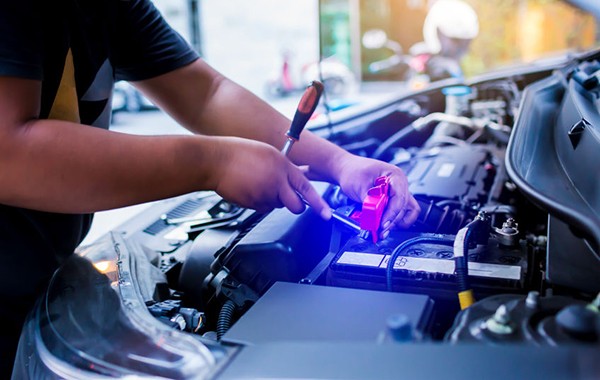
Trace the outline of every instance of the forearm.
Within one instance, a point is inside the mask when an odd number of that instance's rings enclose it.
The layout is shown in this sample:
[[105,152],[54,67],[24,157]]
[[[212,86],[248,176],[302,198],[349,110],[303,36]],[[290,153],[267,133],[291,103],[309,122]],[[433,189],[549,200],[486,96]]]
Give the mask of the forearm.
[[0,203],[45,211],[68,213],[91,212],[134,204],[169,197],[200,189],[210,189],[215,187],[214,165],[219,159],[219,149],[222,139],[193,136],[133,136],[56,120],[33,120],[22,126],[3,130],[0,139],[0,186]]
[[[182,125],[196,133],[214,135],[227,135],[243,137],[245,141],[256,140],[264,142],[275,148],[268,147],[270,159],[264,160],[262,155],[247,156],[244,150],[230,166],[230,171],[234,176],[247,177],[242,192],[239,186],[228,186],[231,192],[222,191],[232,198],[246,192],[259,192],[269,190],[267,184],[272,178],[285,175],[290,183],[289,173],[295,172],[281,163],[292,166],[279,152],[286,141],[285,132],[289,129],[290,121],[252,93],[225,78],[199,59],[190,65],[152,79],[135,84]],[[394,225],[407,227],[413,223],[418,213],[418,205],[408,191],[407,178],[399,168],[380,161],[355,156],[305,130],[292,150],[290,158],[296,165],[310,165],[310,178],[337,183],[350,198],[360,202],[378,176],[389,176],[391,185],[389,205],[384,216],[384,229]],[[303,173],[295,173],[293,192],[287,187],[285,192],[278,192],[275,198],[291,209],[299,212],[304,208],[296,194],[300,189],[310,187]],[[312,205],[317,205],[327,213],[330,209],[316,193],[312,193]],[[261,194],[255,194],[254,199],[266,198]],[[228,175],[223,175],[223,182],[228,183]],[[304,200],[309,198],[303,193]]]
[[[199,120],[197,127],[191,127],[202,132],[217,135],[233,135],[265,142],[281,150],[286,140],[285,134],[289,128],[291,121],[255,95],[230,81],[225,80],[220,83],[211,100],[211,110],[215,110]],[[311,174],[316,175],[320,179],[337,183],[338,179],[335,174],[340,172],[338,165],[343,162],[343,157],[348,153],[330,142],[315,135],[309,131],[305,130],[290,152],[290,158],[296,165],[307,165],[311,167]],[[211,129],[205,126],[217,125],[219,122],[219,128]],[[231,108],[231,104],[235,105],[235,113]],[[227,118],[217,115],[227,115]],[[222,112],[217,111],[222,107]]]
[[[266,142],[280,151],[286,141],[285,132],[289,129],[290,121],[258,97],[235,83],[225,78],[205,63],[200,60],[174,72],[135,84],[146,93],[182,125],[196,133],[225,136],[236,136]],[[339,164],[348,153],[331,143],[314,135],[308,131],[303,131],[300,141],[295,144],[290,156],[293,162],[299,165],[309,165],[312,173],[319,179],[338,183]]]

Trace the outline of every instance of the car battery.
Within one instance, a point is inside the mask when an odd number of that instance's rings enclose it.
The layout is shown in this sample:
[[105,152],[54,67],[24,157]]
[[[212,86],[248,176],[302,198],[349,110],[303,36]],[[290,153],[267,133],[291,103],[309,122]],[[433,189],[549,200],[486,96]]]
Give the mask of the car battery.
[[[358,236],[351,237],[334,256],[326,271],[326,283],[330,285],[357,288],[379,290],[388,290],[386,271],[391,256],[396,248],[406,240],[415,238],[414,243],[403,248],[396,261],[392,273],[392,290],[397,292],[426,294],[437,299],[456,299],[457,288],[452,244],[455,236],[401,231],[392,231],[386,239],[376,243]],[[499,292],[522,293],[530,281],[528,271],[530,255],[525,244],[508,247],[503,246],[492,236],[486,245],[480,245],[468,252],[469,281],[476,295],[494,294]],[[431,242],[431,240],[444,240],[439,242]]]

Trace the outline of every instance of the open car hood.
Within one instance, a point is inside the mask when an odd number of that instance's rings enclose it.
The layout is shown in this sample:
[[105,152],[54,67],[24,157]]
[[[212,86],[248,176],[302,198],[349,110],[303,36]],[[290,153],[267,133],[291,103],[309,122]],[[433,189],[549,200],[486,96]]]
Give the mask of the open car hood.
[[[570,228],[561,227],[561,233],[552,238],[560,244],[560,249],[576,243],[589,252],[585,261],[567,260],[559,265],[575,266],[586,273],[589,265],[596,266],[600,247],[600,186],[598,180],[600,172],[597,160],[600,149],[600,105],[598,98],[600,89],[597,78],[600,66],[595,60],[596,56],[592,54],[587,61],[577,66],[558,71],[546,79],[532,85],[525,90],[521,108],[507,150],[507,169],[514,182],[532,201],[558,219],[555,224],[566,223]],[[588,290],[600,290],[597,278],[592,274],[584,281]],[[555,280],[566,285],[572,285],[572,281],[567,281],[558,276]],[[557,270],[553,265],[550,269],[552,278]],[[550,243],[550,250],[556,246]],[[585,238],[585,242],[580,242],[581,237]],[[583,272],[577,270],[578,276]]]

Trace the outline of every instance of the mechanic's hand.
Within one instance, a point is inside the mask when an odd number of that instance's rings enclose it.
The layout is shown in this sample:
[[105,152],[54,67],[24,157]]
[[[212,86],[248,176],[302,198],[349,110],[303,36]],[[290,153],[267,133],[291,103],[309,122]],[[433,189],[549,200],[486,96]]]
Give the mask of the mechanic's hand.
[[217,164],[218,168],[215,191],[225,199],[243,207],[251,208],[261,212],[268,212],[275,208],[286,207],[292,212],[298,214],[304,211],[305,205],[300,197],[304,198],[311,207],[325,219],[329,219],[331,215],[330,208],[313,187],[305,176],[304,171],[292,164],[285,156],[270,145],[252,140],[231,137],[225,139],[223,156]]
[[381,176],[390,176],[389,201],[386,210],[382,216],[381,237],[386,238],[392,227],[408,228],[415,222],[420,212],[420,208],[417,202],[409,191],[406,176],[400,168],[385,162],[348,154],[340,165],[340,172],[337,177],[343,192],[353,200],[360,202],[365,198],[369,189],[374,185],[374,181]]

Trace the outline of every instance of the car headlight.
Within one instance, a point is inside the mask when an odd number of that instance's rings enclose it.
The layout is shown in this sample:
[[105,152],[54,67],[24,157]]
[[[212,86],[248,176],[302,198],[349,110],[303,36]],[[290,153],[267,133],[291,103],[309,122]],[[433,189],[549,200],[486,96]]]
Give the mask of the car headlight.
[[84,251],[85,258],[75,254],[55,273],[44,296],[40,299],[26,322],[21,338],[13,376],[20,379],[35,379],[128,378],[158,378],[189,379],[204,378],[215,369],[216,359],[207,346],[191,335],[174,330],[154,319],[148,311],[140,295],[134,271],[135,259],[129,252],[123,240],[117,235],[112,235]]

